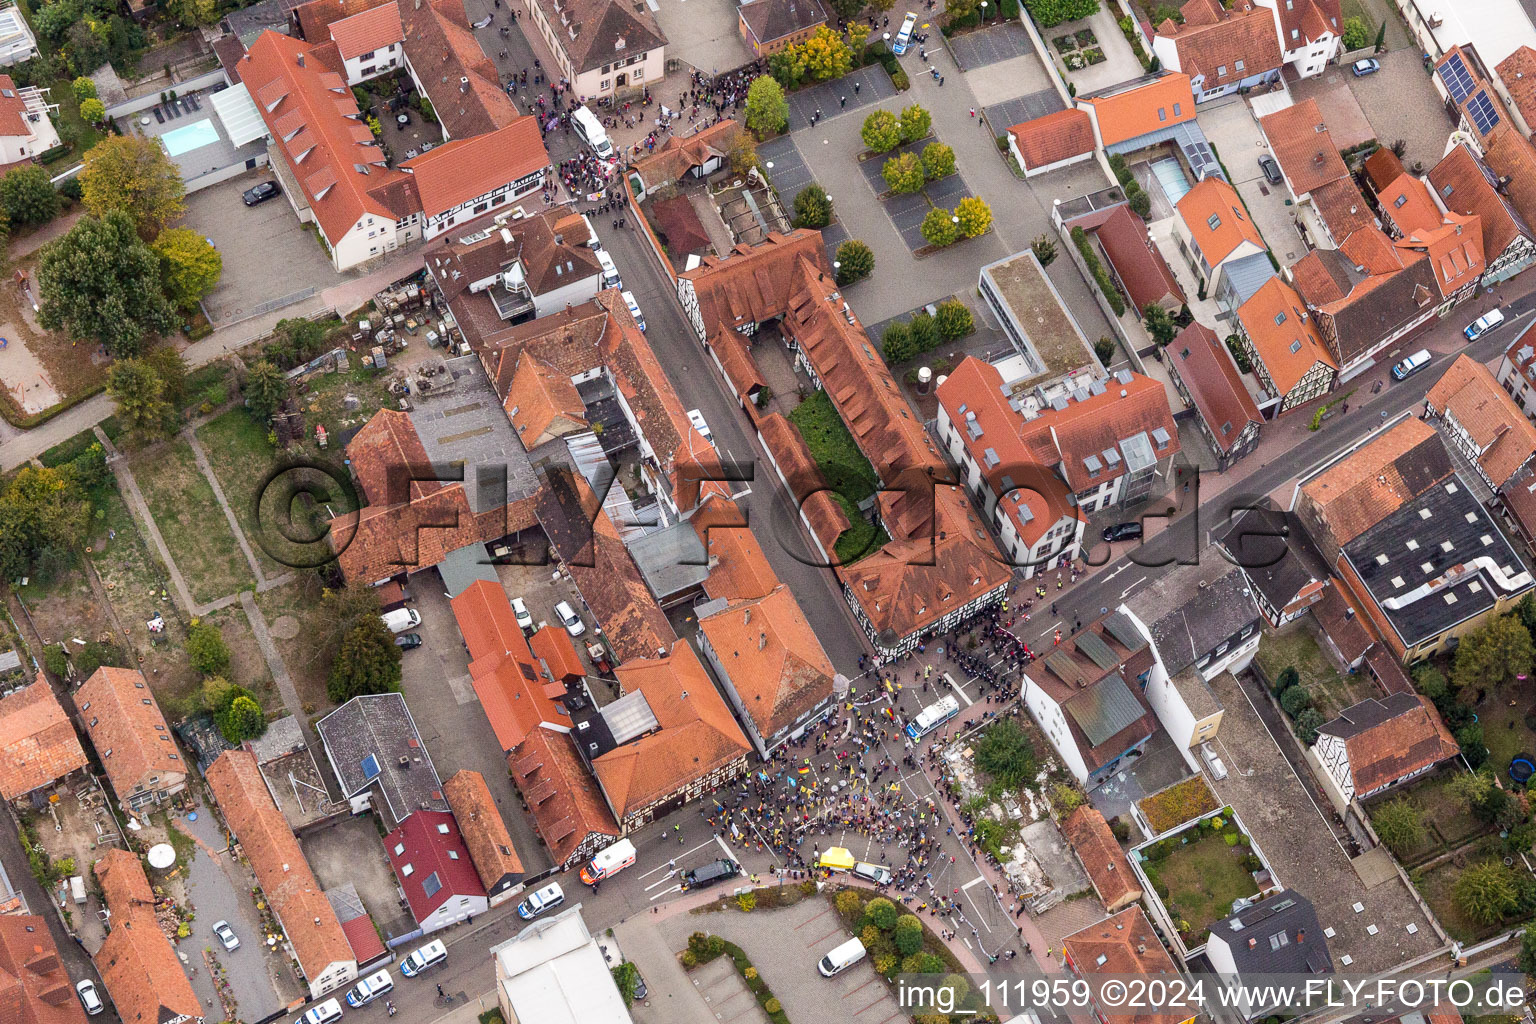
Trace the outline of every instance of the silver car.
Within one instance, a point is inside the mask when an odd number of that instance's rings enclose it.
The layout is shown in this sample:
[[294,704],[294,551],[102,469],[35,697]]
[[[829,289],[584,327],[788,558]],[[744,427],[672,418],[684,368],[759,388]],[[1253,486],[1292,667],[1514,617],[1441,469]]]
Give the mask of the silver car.
[[212,930],[223,946],[226,951],[233,951],[239,948],[240,942],[227,921],[221,920],[212,924]]
[[87,1015],[96,1015],[102,1013],[104,1009],[104,1005],[97,993],[94,983],[88,978],[77,983],[76,988],[77,994]]

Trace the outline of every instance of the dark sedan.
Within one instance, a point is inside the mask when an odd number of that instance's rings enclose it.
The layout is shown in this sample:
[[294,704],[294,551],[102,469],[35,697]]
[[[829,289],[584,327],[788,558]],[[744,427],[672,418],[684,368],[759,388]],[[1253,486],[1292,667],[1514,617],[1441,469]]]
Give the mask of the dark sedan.
[[1143,534],[1142,524],[1138,522],[1124,522],[1105,527],[1102,532],[1102,539],[1107,542],[1114,542],[1141,538]]
[[397,635],[394,639],[396,646],[406,650],[410,650],[422,646],[423,640],[419,633],[405,633]]
[[275,181],[265,181],[243,192],[243,200],[246,206],[255,206],[279,195],[280,189]]

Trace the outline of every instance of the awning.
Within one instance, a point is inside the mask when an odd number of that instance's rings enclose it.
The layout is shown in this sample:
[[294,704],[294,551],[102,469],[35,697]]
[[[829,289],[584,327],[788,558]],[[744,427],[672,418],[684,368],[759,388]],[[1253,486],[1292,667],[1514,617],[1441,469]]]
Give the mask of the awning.
[[209,95],[216,114],[234,146],[239,147],[263,138],[268,134],[266,126],[244,83],[242,82]]
[[822,853],[819,860],[819,866],[836,870],[849,871],[854,867],[856,861],[850,851],[844,848],[834,847]]

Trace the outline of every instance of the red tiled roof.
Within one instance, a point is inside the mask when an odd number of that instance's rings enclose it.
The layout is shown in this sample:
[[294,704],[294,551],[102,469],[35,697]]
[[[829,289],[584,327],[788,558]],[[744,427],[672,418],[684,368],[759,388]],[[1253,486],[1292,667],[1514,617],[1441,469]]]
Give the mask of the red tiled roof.
[[85,1024],[86,1019],[45,918],[24,914],[0,914],[0,1018],[11,1024]]
[[[452,813],[418,809],[384,839],[386,853],[416,921],[423,924],[443,903],[461,896],[482,897],[486,894]],[[434,876],[439,886],[428,892]]]
[[1511,201],[1498,190],[1490,179],[1492,172],[1485,167],[1467,144],[1463,143],[1453,148],[1429,173],[1428,177],[1441,201],[1449,211],[1479,217],[1482,226],[1485,258],[1499,256],[1521,235],[1529,236],[1529,229]]
[[689,520],[705,546],[710,565],[704,589],[710,597],[737,600],[760,598],[772,591],[779,582],[754,534],[748,526],[745,514],[734,502],[712,502]]
[[1336,369],[1336,363],[1319,335],[1300,294],[1278,276],[1269,279],[1238,309],[1237,316],[1280,396],[1288,395],[1319,362]]
[[312,42],[319,42],[328,38],[328,27],[332,23],[381,6],[396,7],[397,0],[312,0],[293,9],[292,14],[298,26],[300,36]]
[[1424,489],[1453,472],[1450,459],[1433,427],[1418,419],[1409,417],[1302,484],[1300,493],[1319,514],[1333,544],[1342,547],[1422,493]]
[[0,798],[11,802],[87,765],[87,759],[74,728],[45,677],[40,672],[36,681],[0,700]]
[[737,695],[763,738],[767,739],[831,696],[834,670],[806,617],[787,586],[781,583],[765,596],[737,602],[699,622],[700,631],[707,638]]
[[1297,32],[1296,43],[1291,49],[1299,48],[1301,41],[1314,42],[1325,34],[1342,35],[1343,25],[1340,0],[1296,0],[1296,3],[1277,5],[1275,12],[1280,18],[1282,28],[1281,39],[1289,42],[1292,38],[1292,31]]
[[1528,226],[1536,219],[1536,149],[1528,139],[1517,131],[1505,131],[1495,136],[1488,144],[1485,157],[1488,166],[1502,182],[1507,179],[1505,186],[1510,201]]
[[496,129],[470,137],[454,139],[401,164],[400,169],[413,175],[425,217],[434,217],[511,181],[516,181],[550,165],[536,117],[525,114]]
[[1249,77],[1279,68],[1282,62],[1282,54],[1272,11],[1244,0],[1236,0],[1230,9],[1223,7],[1219,0],[1189,0],[1179,9],[1184,18],[1183,25],[1167,19],[1157,26],[1156,35],[1174,40],[1181,70],[1193,78],[1203,77],[1203,91],[1230,85]]
[[1078,99],[1080,104],[1088,104],[1093,110],[1103,144],[1109,146],[1174,125],[1197,119],[1189,73],[1167,71],[1148,82],[1128,88],[1112,90],[1104,94]]
[[[1149,979],[1166,975],[1171,980],[1179,976],[1178,969],[1138,905],[1131,906],[1113,916],[1070,935],[1062,940],[1063,954],[1070,968],[1080,976],[1087,978],[1097,975],[1130,976]],[[1183,1024],[1192,1014],[1175,1010],[1116,1013],[1107,1007],[1101,1017],[1111,1024]]]
[[548,440],[587,428],[585,402],[567,375],[529,351],[524,351],[518,356],[515,373],[505,396],[504,407],[525,449],[531,451]]
[[1450,298],[1463,288],[1473,284],[1482,274],[1485,268],[1480,220],[1475,216],[1447,214],[1443,223],[1428,229],[1414,229],[1396,243],[1399,249],[1425,254],[1433,268],[1442,296]]
[[1536,475],[1528,475],[1511,484],[1507,484],[1500,497],[1502,503],[1507,512],[1516,520],[1521,530],[1527,538],[1536,537]]
[[1008,129],[1023,160],[1026,168],[1040,167],[1092,152],[1095,144],[1091,117],[1084,109],[1073,108],[1054,112],[1013,126]]
[[546,665],[554,679],[561,681],[579,679],[585,675],[585,670],[571,637],[563,628],[551,625],[536,631],[528,642],[534,656]]
[[1105,909],[1112,913],[1141,898],[1142,893],[1126,858],[1103,815],[1094,807],[1085,804],[1077,808],[1062,821],[1062,831],[1082,862]]
[[341,928],[352,950],[355,960],[360,964],[371,964],[387,952],[370,917],[365,914],[341,923]]
[[1014,428],[1037,464],[1058,468],[1070,488],[1081,490],[1116,478],[1126,472],[1123,459],[1090,478],[1082,457],[1118,447],[1120,439],[1162,428],[1170,438],[1166,447],[1153,450],[1159,460],[1173,456],[1180,448],[1178,433],[1162,383],[1135,373],[1127,384],[1111,379],[1102,393],[1068,403],[1067,409],[1044,408],[1034,419],[1026,420],[1014,413]]
[[1377,197],[1383,216],[1395,230],[1395,234],[1400,237],[1416,231],[1434,231],[1442,224],[1442,215],[1435,203],[1424,180],[1402,172],[1377,190]]
[[510,125],[521,115],[500,84],[499,74],[471,30],[462,0],[422,0],[400,7],[405,33],[405,52],[413,68],[430,70],[422,75],[422,83],[435,112],[450,138],[465,139],[486,134]]
[[137,855],[112,847],[94,865],[111,918],[111,930],[93,959],[109,996],[124,1024],[157,1024],[178,1017],[202,1019],[205,1013],[166,935],[161,931],[154,912],[156,900]]
[[1529,46],[1521,45],[1496,66],[1495,70],[1498,77],[1503,83],[1513,103],[1529,127],[1536,127],[1536,51]]
[[710,247],[711,239],[689,197],[679,195],[669,198],[653,198],[650,203],[649,221],[663,238],[670,257],[677,260]]
[[1425,396],[1426,405],[1438,414],[1452,419],[1464,429],[1481,453],[1476,461],[1497,489],[1502,489],[1532,458],[1536,450],[1536,427],[1483,364],[1463,353],[1451,365]]
[[[1394,698],[1405,706],[1401,712],[1346,738],[1345,745],[1349,760],[1350,773],[1357,793],[1365,794],[1452,757],[1459,753],[1459,747],[1427,697],[1405,694]],[[1340,718],[1321,727],[1319,732],[1332,733],[1341,721],[1347,721],[1358,706],[1343,711]],[[1374,698],[1363,703],[1369,705],[1382,704]]]
[[1199,250],[1213,268],[1219,265],[1244,242],[1249,242],[1262,251],[1265,247],[1257,229],[1248,218],[1241,199],[1231,185],[1218,177],[1209,177],[1196,184],[1175,206]]
[[[408,414],[398,410],[383,408],[374,413],[346,446],[346,456],[369,504],[381,506],[424,497],[441,489],[444,484],[435,480],[425,448]],[[416,474],[429,478],[422,480],[410,480],[413,468]]]
[[733,120],[726,118],[690,136],[670,136],[652,152],[637,159],[631,168],[649,188],[678,180],[689,170],[702,166],[711,158],[725,158],[733,147],[741,127]]
[[404,41],[404,33],[398,4],[387,3],[330,23],[328,27],[331,39],[343,59],[349,59]]
[[1326,127],[1322,114],[1315,100],[1309,98],[1258,119],[1259,123],[1290,186],[1298,197],[1304,197],[1316,187],[1348,175],[1348,170]]
[[610,750],[595,759],[592,769],[621,821],[744,757],[752,749],[692,647],[678,641],[665,656],[630,660],[614,669],[616,678],[626,693],[641,692],[661,728]]
[[1201,416],[1223,452],[1229,451],[1249,423],[1262,423],[1262,417],[1231,359],[1213,331],[1196,321],[1180,332],[1165,350]]
[[486,890],[490,891],[509,881],[515,881],[523,875],[524,868],[516,851],[504,820],[484,778],[480,773],[461,769],[443,783],[443,793],[456,819],[471,860]]
[[756,247],[739,246],[727,257],[704,256],[699,266],[678,276],[680,280],[690,282],[696,291],[700,313],[707,334],[713,334],[716,326],[731,330],[750,324],[754,325],[783,315],[790,302],[790,294],[797,287],[796,270],[803,256],[829,281],[833,276],[820,231],[800,229],[787,234],[770,233],[767,239]]
[[490,542],[534,524],[532,498],[474,513],[460,481],[442,487],[423,498],[394,505],[372,506],[331,519],[329,537],[344,576],[349,580],[371,584],[399,574],[418,571],[439,564],[448,553],[476,542]]
[[565,729],[570,717],[562,713],[552,698],[563,695],[564,686],[543,676],[516,620],[507,595],[499,583],[479,579],[449,601],[469,653],[469,669],[473,687],[504,751],[512,751],[522,744],[528,734],[546,723]]
[[1370,208],[1352,178],[1346,176],[1314,186],[1310,194],[1310,201],[1334,238],[1343,242],[1357,232],[1377,231],[1376,220]]
[[166,779],[152,786],[147,781],[149,776],[172,774],[185,776],[187,767],[178,752],[165,720],[140,671],[103,666],[97,669],[75,692],[75,704],[85,723],[87,733],[120,800],[126,801],[141,783],[152,789],[167,786]]
[[586,770],[568,734],[540,728],[530,734],[524,746],[507,759],[513,779],[528,805],[538,830],[555,862],[567,866],[583,843],[592,835],[617,838],[620,833],[591,774]]
[[334,964],[354,961],[353,951],[324,892],[314,876],[292,830],[270,794],[254,755],[241,749],[222,753],[205,774],[230,832],[236,837],[273,912],[279,919],[307,979],[317,979]]
[[1150,303],[1162,303],[1171,299],[1174,306],[1182,304],[1186,298],[1158,248],[1149,242],[1146,223],[1125,204],[1116,207],[1094,231],[1114,271],[1126,289],[1136,309],[1142,310]]
[[1371,187],[1378,194],[1405,172],[1402,162],[1389,147],[1380,146],[1364,161],[1362,168]]

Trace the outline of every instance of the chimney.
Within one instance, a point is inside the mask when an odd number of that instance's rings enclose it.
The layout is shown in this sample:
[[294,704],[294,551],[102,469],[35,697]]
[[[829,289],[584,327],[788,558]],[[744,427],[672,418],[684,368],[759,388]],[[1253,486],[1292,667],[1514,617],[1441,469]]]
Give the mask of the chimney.
[[1251,949],[1255,948],[1257,944],[1256,938],[1251,936],[1248,940],[1248,947]]
[[1301,945],[1305,940],[1305,929],[1298,929],[1296,936],[1296,942]]
[[686,699],[688,696],[688,690],[682,690],[679,696],[683,699]]
[[759,639],[758,650],[761,651],[766,647],[766,633],[761,631]]
[[305,67],[305,54],[301,52],[297,55],[296,60],[298,66],[302,68]]
[[467,76],[461,76],[460,81],[460,89],[461,93],[467,93],[469,86],[469,80]]

